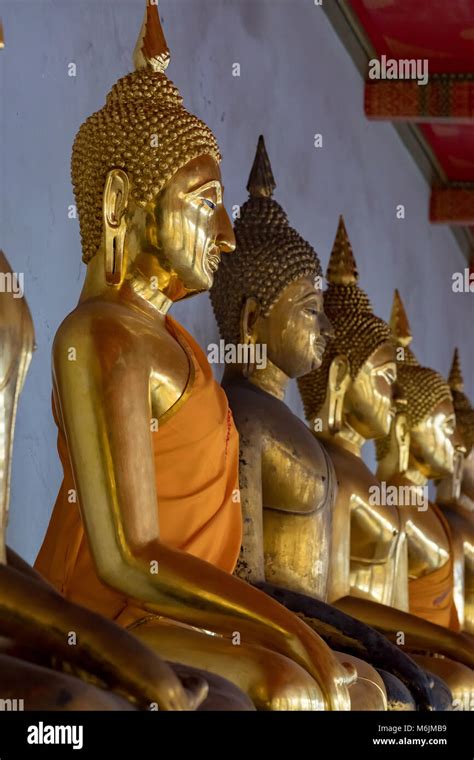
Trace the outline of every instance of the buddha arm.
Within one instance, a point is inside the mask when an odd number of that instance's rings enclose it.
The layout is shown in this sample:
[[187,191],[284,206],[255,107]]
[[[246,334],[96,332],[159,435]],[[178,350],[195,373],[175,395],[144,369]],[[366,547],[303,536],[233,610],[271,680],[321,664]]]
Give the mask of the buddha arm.
[[430,530],[431,526],[427,526],[422,522],[418,522],[416,518],[410,517],[405,520],[408,546],[409,572],[409,577],[416,578],[427,573],[432,572],[449,560],[450,546],[443,527],[436,525],[434,530]]
[[293,590],[285,589],[270,583],[264,582],[256,585],[294,612],[300,614],[307,622],[328,644],[332,649],[341,650],[393,674],[405,684],[415,698],[419,710],[430,710],[432,703],[432,695],[429,681],[423,670],[400,648],[391,643],[383,634],[332,605]]
[[464,613],[464,625],[465,629],[470,635],[474,635],[474,537],[472,529],[466,533],[464,538],[465,562],[464,568],[465,586]]
[[[321,686],[329,708],[339,709],[349,703],[342,670],[328,647],[315,633],[279,604],[242,581],[189,554],[172,549],[160,542],[154,462],[150,429],[151,417],[149,382],[150,370],[137,347],[137,338],[114,320],[109,327],[103,312],[92,325],[65,320],[57,335],[53,351],[53,370],[61,420],[65,432],[84,525],[98,574],[102,581],[152,612],[201,628],[225,634],[239,631],[244,642],[261,644],[290,657],[304,667]],[[72,345],[76,350],[76,361],[67,361]]]
[[394,523],[394,515],[384,511],[378,506],[370,506],[365,497],[361,498],[358,494],[352,494],[350,500],[351,558],[367,564],[385,564],[388,560],[393,545],[394,525],[398,525],[398,521]]
[[45,585],[54,590],[54,589],[36,569],[30,565],[7,545],[6,548],[6,563],[9,567],[18,571],[29,578]]
[[239,407],[235,405],[234,417],[238,423],[240,439],[240,478],[241,500],[244,523],[243,545],[238,575],[252,583],[293,612],[300,615],[326,642],[334,650],[342,650],[371,664],[389,671],[405,683],[415,697],[419,709],[430,709],[432,696],[429,683],[425,674],[410,658],[378,632],[332,606],[293,589],[283,588],[265,580],[264,557],[262,476],[262,448],[257,449],[257,441],[262,441],[262,433],[258,426],[258,420],[249,417],[239,418]]
[[[107,687],[124,693],[144,708],[155,702],[164,710],[188,709],[199,704],[205,696],[204,684],[198,685],[193,694],[187,695],[179,680],[170,667],[137,639],[112,622],[82,607],[70,603],[16,555],[8,549],[8,558],[13,560],[14,566],[0,564],[0,635],[12,640],[15,646],[25,646],[32,650],[67,661],[87,675],[87,680],[96,681],[100,679]],[[72,631],[77,635],[77,646],[69,646],[69,638]]]
[[240,578],[254,584],[265,581],[262,487],[262,435],[257,419],[251,421],[247,420],[245,425],[239,425],[239,475],[240,493],[243,524],[241,553],[237,568],[237,573]]
[[[351,596],[334,601],[335,606],[348,614],[353,616],[383,633],[393,642],[404,646],[408,650],[426,651],[443,655],[473,668],[474,664],[474,648],[466,635],[429,622],[419,617],[403,611],[365,599]],[[402,645],[399,639],[400,633],[404,636]]]

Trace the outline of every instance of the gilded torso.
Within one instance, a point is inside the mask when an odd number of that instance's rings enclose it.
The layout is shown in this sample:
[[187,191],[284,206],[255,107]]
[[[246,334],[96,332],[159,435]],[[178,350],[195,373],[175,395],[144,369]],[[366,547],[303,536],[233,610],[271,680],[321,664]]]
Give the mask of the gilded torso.
[[454,597],[459,621],[463,630],[474,635],[474,447],[464,461],[459,494],[455,497],[453,493],[453,485],[452,478],[448,478],[438,483],[437,494],[437,500],[449,525],[452,538],[452,549],[454,561]]
[[76,353],[71,355],[76,361],[79,352],[87,352],[90,362],[94,363],[94,356],[100,356],[103,364],[107,367],[108,379],[113,382],[114,375],[119,375],[125,365],[130,375],[131,397],[143,391],[145,398],[149,396],[152,418],[159,422],[177,409],[177,405],[186,398],[193,381],[193,364],[187,347],[174,333],[169,318],[164,317],[157,319],[113,300],[92,299],[79,305],[67,318],[59,328],[53,351],[57,353],[62,334],[66,333],[72,348]]
[[328,443],[327,449],[335,469],[338,486],[333,518],[333,553],[331,562],[329,602],[350,594],[404,609],[407,605],[406,581],[403,580],[402,567],[406,565],[406,551],[404,529],[397,508],[383,503],[374,503],[373,487],[378,490],[380,483],[359,456],[333,443]]
[[419,578],[443,567],[449,561],[450,545],[448,535],[433,506],[428,503],[421,509],[414,507],[405,507],[408,513],[405,521],[408,546],[409,579]]
[[[242,380],[224,384],[240,437],[240,483],[243,503],[249,496],[251,501],[259,500],[262,520],[265,580],[317,597],[325,599],[326,595],[331,539],[332,503],[334,495],[334,476],[331,464],[323,448],[306,426],[283,402],[250,383]],[[253,532],[253,517],[247,517],[247,533]],[[244,543],[246,531],[246,518],[244,513]]]
[[463,629],[469,633],[474,635],[474,512],[464,512],[461,508],[444,508],[444,514],[450,526],[453,543],[454,567],[454,599],[460,623]]

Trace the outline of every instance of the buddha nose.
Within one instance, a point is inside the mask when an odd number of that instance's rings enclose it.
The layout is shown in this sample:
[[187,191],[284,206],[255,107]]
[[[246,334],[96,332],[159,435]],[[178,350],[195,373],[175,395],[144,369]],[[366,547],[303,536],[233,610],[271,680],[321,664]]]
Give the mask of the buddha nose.
[[392,395],[393,401],[397,403],[397,408],[401,409],[407,407],[407,399],[402,386],[397,380],[392,385]]
[[330,339],[334,338],[335,333],[332,325],[329,319],[325,313],[321,311],[320,318],[320,328],[321,334],[325,336],[326,338]]
[[217,230],[216,241],[221,253],[232,253],[236,247],[236,241],[234,231],[228,214],[223,204],[219,209],[217,223]]
[[453,446],[458,453],[463,457],[466,455],[467,451],[466,447],[461,436],[457,427],[456,427],[452,438],[452,442]]

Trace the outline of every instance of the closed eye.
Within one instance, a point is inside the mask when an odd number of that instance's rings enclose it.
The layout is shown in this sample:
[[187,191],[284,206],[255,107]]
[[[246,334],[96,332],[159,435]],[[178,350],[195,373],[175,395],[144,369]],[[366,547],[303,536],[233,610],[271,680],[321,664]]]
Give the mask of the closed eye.
[[385,370],[381,371],[379,370],[375,372],[375,375],[384,379],[389,385],[393,385],[395,383],[396,379],[396,373],[390,370]]
[[453,435],[455,430],[455,420],[451,418],[447,418],[449,419],[446,419],[443,426],[444,430],[447,435]]

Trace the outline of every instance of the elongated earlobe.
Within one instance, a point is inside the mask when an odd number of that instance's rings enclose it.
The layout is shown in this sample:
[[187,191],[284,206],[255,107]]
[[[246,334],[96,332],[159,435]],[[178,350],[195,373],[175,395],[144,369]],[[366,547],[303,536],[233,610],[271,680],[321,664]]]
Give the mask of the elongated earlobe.
[[243,307],[241,315],[241,341],[244,347],[245,355],[245,361],[243,369],[243,373],[244,377],[249,378],[253,373],[255,369],[255,361],[254,363],[255,353],[256,336],[254,328],[256,321],[260,313],[260,305],[257,299],[250,297],[246,301]]
[[115,169],[108,173],[105,184],[103,200],[104,252],[105,279],[107,284],[112,286],[120,284],[123,276],[124,264],[124,246],[126,227],[124,214],[128,203],[129,191],[129,182],[127,174],[123,170]]
[[400,411],[396,415],[393,425],[394,425],[394,432],[397,456],[398,463],[397,464],[399,474],[403,474],[408,470],[410,443],[410,433],[407,416],[404,411]]
[[331,433],[336,433],[342,428],[344,399],[350,382],[350,378],[349,363],[347,357],[343,355],[339,355],[333,359],[329,370],[328,389],[328,428]]
[[455,451],[454,458],[454,465],[452,479],[452,498],[457,501],[461,495],[461,486],[463,473],[464,457],[464,453],[460,451]]

